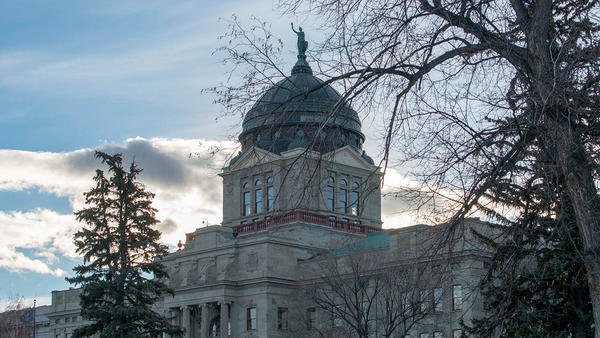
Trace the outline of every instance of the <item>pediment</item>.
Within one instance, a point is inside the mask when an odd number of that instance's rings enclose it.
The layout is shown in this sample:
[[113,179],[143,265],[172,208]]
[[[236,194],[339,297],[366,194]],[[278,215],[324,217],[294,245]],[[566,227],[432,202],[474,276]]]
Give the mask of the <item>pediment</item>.
[[228,168],[228,171],[233,171],[255,166],[261,164],[271,162],[280,159],[278,155],[262,149],[257,147],[253,147],[244,153],[233,165]]
[[354,148],[350,146],[345,146],[324,155],[324,157],[333,162],[345,165],[352,167],[355,167],[371,171],[377,169],[377,166],[373,165],[368,162],[361,156],[362,154]]

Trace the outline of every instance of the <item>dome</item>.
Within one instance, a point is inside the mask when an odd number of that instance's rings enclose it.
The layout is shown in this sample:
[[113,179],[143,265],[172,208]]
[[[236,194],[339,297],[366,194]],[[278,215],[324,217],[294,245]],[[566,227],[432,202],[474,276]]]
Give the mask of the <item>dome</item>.
[[239,137],[242,147],[242,152],[254,146],[279,154],[284,151],[300,147],[307,148],[324,153],[349,145],[361,150],[364,136],[361,132],[361,124],[357,113],[345,102],[337,91],[313,75],[302,49],[297,61],[290,76],[280,81],[265,92],[247,113],[243,122],[243,130]]

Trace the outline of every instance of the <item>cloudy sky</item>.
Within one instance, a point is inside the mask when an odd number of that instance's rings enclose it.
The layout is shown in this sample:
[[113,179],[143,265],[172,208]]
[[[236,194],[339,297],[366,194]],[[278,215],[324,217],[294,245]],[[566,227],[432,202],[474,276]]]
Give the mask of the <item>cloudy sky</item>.
[[[74,252],[72,235],[80,225],[75,221],[72,212],[82,207],[83,193],[91,187],[91,179],[98,164],[93,158],[94,149],[124,153],[126,161],[134,158],[144,170],[142,181],[157,195],[155,201],[164,241],[172,246],[205,221],[217,225],[221,218],[221,181],[217,175],[227,156],[236,146],[231,137],[239,131],[239,117],[219,118],[220,107],[212,104],[213,97],[201,94],[201,90],[225,80],[225,69],[212,51],[223,43],[216,38],[227,30],[224,20],[236,13],[242,22],[254,15],[270,23],[283,39],[290,70],[295,60],[295,34],[288,32],[290,20],[304,25],[310,19],[296,16],[283,16],[275,10],[272,1],[122,1],[40,1],[0,1],[0,155],[0,298],[0,308],[11,298],[24,296],[28,302],[35,296],[41,304],[49,304],[51,290],[69,288],[64,279],[81,260]],[[408,225],[410,217],[397,212],[398,208],[392,200],[383,203],[386,225]],[[402,178],[392,171],[386,183],[401,184]],[[216,146],[226,150],[212,157],[211,152]],[[376,149],[377,144],[370,140],[366,149]],[[367,126],[364,131],[369,138],[371,132]],[[310,28],[305,28],[310,42]]]

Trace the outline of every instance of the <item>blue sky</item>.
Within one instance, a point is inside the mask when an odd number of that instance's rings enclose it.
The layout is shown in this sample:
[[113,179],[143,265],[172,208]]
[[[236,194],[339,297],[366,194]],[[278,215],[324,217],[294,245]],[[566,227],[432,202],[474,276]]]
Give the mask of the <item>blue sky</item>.
[[52,2],[44,1],[18,2],[4,1],[0,6],[0,89],[0,100],[3,108],[0,147],[11,149],[65,151],[97,144],[104,141],[122,140],[133,135],[137,136],[196,137],[200,135],[222,138],[228,135],[214,128],[207,128],[214,119],[219,107],[210,107],[211,98],[197,94],[207,83],[205,79],[219,79],[223,71],[212,51],[219,43],[216,38],[225,26],[220,17],[228,17],[238,9],[234,2],[191,2],[179,2],[174,6],[152,1]]
[[[251,14],[271,23],[287,48],[284,57],[290,69],[295,60],[295,35],[289,31],[289,21],[304,24],[307,18],[281,16],[270,1],[119,1],[0,1],[0,282],[0,308],[10,298],[23,296],[28,302],[35,296],[42,304],[50,302],[50,291],[69,287],[64,278],[81,259],[73,252],[72,235],[78,227],[71,212],[83,206],[82,193],[90,187],[94,169],[98,165],[92,157],[94,149],[124,153],[127,159],[135,158],[145,170],[142,179],[155,194],[164,242],[172,245],[199,226],[205,217],[212,224],[218,224],[221,218],[220,180],[216,175],[226,159],[228,151],[209,157],[210,147],[219,146],[232,151],[236,146],[230,138],[238,132],[239,117],[219,119],[220,107],[212,104],[213,97],[201,94],[201,90],[225,80],[226,70],[213,50],[222,44],[216,37],[225,32],[227,24],[221,20],[236,13],[242,21],[248,21]],[[392,205],[384,203],[384,211],[391,215]],[[408,221],[400,216],[395,222]]]

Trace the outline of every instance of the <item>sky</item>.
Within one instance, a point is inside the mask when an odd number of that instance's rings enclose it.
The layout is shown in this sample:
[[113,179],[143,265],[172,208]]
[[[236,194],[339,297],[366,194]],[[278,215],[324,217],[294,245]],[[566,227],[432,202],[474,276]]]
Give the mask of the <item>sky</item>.
[[[83,207],[83,193],[91,188],[94,171],[100,164],[93,157],[94,150],[123,153],[127,163],[133,159],[143,168],[142,181],[156,196],[153,204],[158,210],[162,240],[172,248],[190,232],[204,223],[219,224],[221,217],[221,181],[217,174],[237,145],[233,136],[240,131],[240,117],[222,117],[220,107],[212,103],[215,98],[201,90],[226,81],[226,68],[213,51],[224,43],[217,38],[227,30],[226,20],[236,14],[243,23],[254,16],[270,23],[283,40],[287,65],[290,70],[295,61],[296,37],[288,26],[292,21],[301,25],[311,21],[307,17],[282,15],[271,1],[95,1],[32,1],[0,1],[0,310],[14,298],[23,297],[27,306],[36,298],[39,304],[49,304],[51,291],[69,288],[65,278],[72,275],[72,268],[81,262],[72,242],[73,234],[80,226],[72,212]],[[412,220],[394,200],[383,200],[384,227],[409,225]],[[377,133],[374,127],[362,125],[367,138],[366,149],[376,158],[377,144],[368,138]],[[403,177],[393,170],[387,170],[386,187],[405,184]],[[311,42],[310,28],[306,26],[307,38]],[[212,156],[215,147],[224,150]]]

